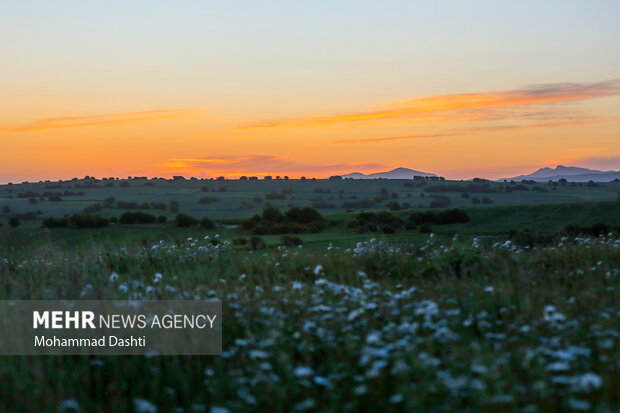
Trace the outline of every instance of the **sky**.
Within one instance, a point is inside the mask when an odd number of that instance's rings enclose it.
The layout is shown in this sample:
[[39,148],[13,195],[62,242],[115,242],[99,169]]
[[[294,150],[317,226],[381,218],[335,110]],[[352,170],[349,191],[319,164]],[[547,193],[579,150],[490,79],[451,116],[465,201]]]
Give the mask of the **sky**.
[[402,166],[455,179],[509,177],[560,164],[607,170],[620,170],[620,7],[619,1],[380,1],[185,1],[0,1],[0,183],[83,177],[170,176],[225,177],[275,175],[322,177],[356,171],[368,174]]

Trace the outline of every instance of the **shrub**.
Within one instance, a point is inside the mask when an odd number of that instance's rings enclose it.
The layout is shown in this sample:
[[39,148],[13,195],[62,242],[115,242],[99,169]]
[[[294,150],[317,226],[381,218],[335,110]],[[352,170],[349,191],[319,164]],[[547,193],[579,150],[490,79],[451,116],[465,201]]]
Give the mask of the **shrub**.
[[319,211],[311,207],[304,207],[300,208],[298,207],[294,207],[288,210],[285,216],[289,220],[301,224],[307,224],[314,221],[321,221],[323,218]]
[[193,226],[198,224],[198,220],[188,215],[184,214],[181,213],[176,216],[175,220],[177,227],[188,227]]
[[245,245],[248,243],[248,239],[243,237],[236,237],[238,238],[234,238],[232,242],[234,246],[235,245]]
[[163,215],[159,215],[161,216],[158,216],[157,221],[159,223],[166,223],[167,221],[167,216]]
[[109,226],[109,220],[105,218],[101,217],[97,215],[88,215],[76,214],[70,217],[70,221],[71,225],[80,228],[101,228]]
[[279,210],[268,205],[263,211],[262,215],[255,215],[242,222],[241,229],[248,230],[257,235],[270,234],[301,233],[309,233],[319,232],[325,228],[326,224],[320,213],[313,208],[307,207],[302,208],[292,207],[284,214]]
[[14,216],[12,217],[10,217],[8,221],[9,226],[16,228],[20,226],[21,224],[21,222],[19,218]]
[[431,233],[432,231],[432,230],[431,226],[427,223],[426,223],[420,226],[420,233],[427,234]]
[[349,228],[356,229],[358,233],[376,232],[381,231],[385,232],[384,229],[387,229],[388,233],[392,233],[396,231],[397,228],[402,228],[404,224],[400,219],[388,212],[382,212],[378,213],[370,212],[361,212],[348,224]]
[[122,214],[119,220],[119,223],[125,225],[142,224],[149,223],[153,223],[157,220],[155,216],[141,211],[135,212],[126,212]]
[[283,235],[281,238],[282,244],[286,246],[299,246],[303,244],[303,241],[298,237],[287,235]]
[[47,228],[55,228],[66,227],[70,224],[68,220],[63,218],[59,219],[53,217],[49,217],[42,220],[41,225],[42,227]]
[[208,230],[216,228],[214,222],[210,219],[205,217],[201,219],[199,224],[202,228]]

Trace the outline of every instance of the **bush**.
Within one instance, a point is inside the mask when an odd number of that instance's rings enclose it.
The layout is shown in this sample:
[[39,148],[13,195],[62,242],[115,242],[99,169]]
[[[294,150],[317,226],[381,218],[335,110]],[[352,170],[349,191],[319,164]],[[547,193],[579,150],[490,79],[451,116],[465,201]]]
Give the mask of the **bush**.
[[196,219],[188,215],[184,214],[181,213],[176,216],[175,220],[177,227],[188,227],[192,226],[197,225],[199,221]]
[[9,226],[16,228],[20,226],[21,224],[21,222],[19,218],[14,216],[12,217],[10,217],[8,221]]
[[319,232],[326,227],[326,223],[320,213],[313,208],[309,207],[300,208],[296,207],[292,207],[284,214],[279,210],[268,205],[263,211],[262,215],[255,215],[242,222],[241,227],[242,229],[251,231],[254,235],[295,233],[310,233]]
[[286,246],[299,246],[303,244],[303,241],[298,237],[287,235],[283,235],[281,238],[282,244]]
[[215,225],[213,221],[210,219],[205,217],[200,220],[200,226],[204,229],[208,230],[213,229],[215,229]]
[[402,228],[404,224],[400,219],[388,212],[382,212],[378,213],[370,212],[361,212],[348,224],[349,228],[356,229],[358,233],[376,232],[381,231],[387,233],[394,233],[398,228]]
[[109,226],[109,220],[105,218],[101,217],[97,215],[86,215],[76,214],[70,217],[70,221],[71,225],[80,228],[101,228]]
[[287,219],[293,222],[301,224],[307,224],[311,222],[317,221],[321,221],[323,218],[319,211],[311,207],[304,207],[300,208],[298,207],[294,207],[288,210],[285,216]]
[[157,218],[157,222],[160,223],[166,223],[167,221],[167,216],[163,215],[161,215]]
[[144,212],[139,211],[137,212],[126,212],[122,214],[119,220],[119,223],[125,225],[142,224],[149,223],[153,223],[157,220],[155,216]]
[[41,225],[42,227],[47,228],[55,228],[66,227],[70,224],[68,220],[63,218],[59,219],[53,217],[49,217],[42,220]]
[[420,233],[427,234],[431,233],[432,231],[432,230],[431,226],[427,223],[426,223],[420,226]]
[[243,237],[236,237],[238,238],[234,238],[232,242],[234,246],[235,245],[247,245],[248,243],[248,239]]

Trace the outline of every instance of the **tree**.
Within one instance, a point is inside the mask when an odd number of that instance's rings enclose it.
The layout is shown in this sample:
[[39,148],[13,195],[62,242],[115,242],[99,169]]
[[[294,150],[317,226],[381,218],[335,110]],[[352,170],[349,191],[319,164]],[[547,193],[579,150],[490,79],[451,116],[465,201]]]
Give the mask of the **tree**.
[[263,179],[266,180],[271,180],[273,179],[272,176],[267,175],[266,177],[265,175]]
[[174,212],[178,212],[179,210],[179,204],[178,202],[173,200],[174,201],[170,201],[169,206],[170,211]]
[[16,228],[20,226],[21,224],[21,222],[19,218],[15,216],[9,218],[8,223],[10,227]]

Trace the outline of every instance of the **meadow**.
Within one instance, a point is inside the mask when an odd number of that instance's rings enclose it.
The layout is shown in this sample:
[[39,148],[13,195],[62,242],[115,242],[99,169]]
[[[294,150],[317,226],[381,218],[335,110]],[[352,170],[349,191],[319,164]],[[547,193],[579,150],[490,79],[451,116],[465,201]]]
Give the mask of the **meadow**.
[[[529,412],[582,411],[615,412],[620,408],[620,251],[618,183],[571,185],[527,184],[529,189],[505,192],[510,183],[482,183],[488,192],[462,190],[472,182],[459,182],[369,181],[154,181],[130,181],[128,186],[89,188],[61,188],[85,193],[60,200],[31,202],[17,193],[55,191],[49,183],[2,186],[0,206],[9,205],[0,234],[0,298],[5,299],[221,299],[224,310],[223,356],[99,357],[0,357],[0,411],[38,411],[224,412],[448,411]],[[42,217],[71,215],[110,197],[127,202],[178,203],[179,213],[214,219],[216,228],[178,227],[174,222],[133,225],[111,224],[104,228],[40,228]],[[249,215],[260,214],[267,202],[284,210],[291,206],[315,206],[330,224],[318,232],[296,234],[302,245],[284,246],[282,234],[261,234],[258,248],[238,241],[253,236],[239,226]],[[387,212],[405,222],[412,212],[444,211],[445,207],[430,208],[431,195],[444,195],[467,214],[469,222],[414,227],[362,232],[348,224],[364,211]],[[6,224],[10,215],[34,210],[43,212],[15,229]],[[342,207],[344,202],[376,200],[370,208]],[[128,211],[111,206],[95,213],[109,217]],[[488,197],[491,203],[472,203],[472,197]],[[172,219],[176,213],[167,209],[155,211]],[[448,191],[425,190],[431,186],[448,186]],[[338,207],[320,208],[317,198]],[[215,202],[200,203],[200,197],[217,197]]]

